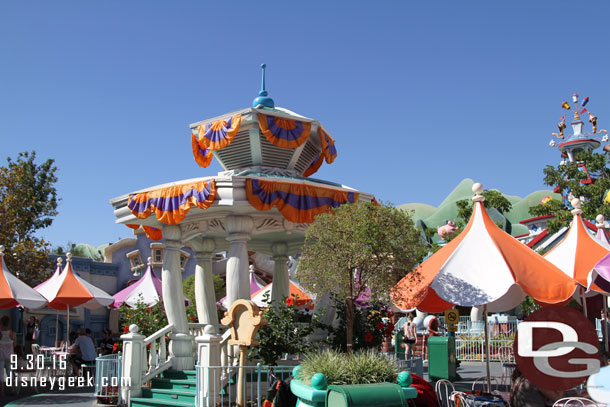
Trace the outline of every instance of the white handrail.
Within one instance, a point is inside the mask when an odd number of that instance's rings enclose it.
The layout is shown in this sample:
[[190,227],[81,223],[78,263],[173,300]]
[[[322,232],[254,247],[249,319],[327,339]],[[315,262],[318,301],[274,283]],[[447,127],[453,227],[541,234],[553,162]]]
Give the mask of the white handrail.
[[[171,368],[173,362],[171,357],[168,358],[167,354],[166,335],[173,331],[174,325],[170,324],[154,333],[144,340],[143,353],[143,361],[148,361],[143,364],[143,373],[142,382],[147,382],[162,372]],[[148,353],[148,358],[146,357],[146,353]],[[150,344],[150,349],[147,349]],[[159,342],[157,345],[157,339]]]

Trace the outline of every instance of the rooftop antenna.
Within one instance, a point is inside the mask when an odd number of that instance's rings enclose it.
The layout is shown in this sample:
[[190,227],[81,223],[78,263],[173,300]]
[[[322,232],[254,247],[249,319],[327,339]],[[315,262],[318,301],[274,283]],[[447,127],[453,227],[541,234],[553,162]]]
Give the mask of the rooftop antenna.
[[268,97],[268,93],[265,88],[265,74],[266,64],[263,63],[261,66],[262,70],[262,74],[261,89],[258,97],[253,100],[252,106],[256,108],[274,108],[274,102],[272,98]]

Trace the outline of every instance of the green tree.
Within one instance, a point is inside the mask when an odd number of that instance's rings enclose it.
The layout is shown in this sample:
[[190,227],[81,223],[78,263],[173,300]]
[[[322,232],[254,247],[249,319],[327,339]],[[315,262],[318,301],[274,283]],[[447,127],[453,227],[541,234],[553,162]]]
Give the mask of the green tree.
[[7,166],[0,166],[0,243],[6,247],[7,253],[5,260],[7,264],[22,280],[31,285],[35,284],[43,280],[46,275],[47,269],[52,266],[48,259],[51,244],[36,236],[36,232],[50,226],[57,213],[58,196],[55,187],[57,180],[56,173],[57,169],[52,158],[40,164],[35,163],[36,152],[24,152],[19,154],[16,160],[7,157]]
[[[563,195],[577,197],[582,200],[583,219],[595,219],[598,214],[603,214],[606,218],[610,218],[610,205],[604,205],[605,194],[610,188],[610,172],[607,155],[603,154],[587,152],[581,152],[575,155],[575,161],[562,164],[556,167],[549,165],[544,169],[544,184],[558,188],[557,192]],[[535,216],[555,215],[554,219],[550,220],[547,224],[550,233],[554,233],[564,226],[568,226],[573,217],[565,202],[557,200],[552,200],[544,204],[539,204],[530,208],[530,213]],[[593,174],[594,182],[588,182],[589,174]],[[583,171],[583,164],[588,172]]]
[[410,214],[388,204],[376,205],[370,203],[345,204],[330,213],[319,215],[307,229],[304,246],[297,273],[297,277],[306,289],[319,295],[331,292],[346,304],[346,348],[352,350],[354,321],[354,301],[366,290],[370,290],[371,299],[387,298],[392,287],[420,261],[427,251],[421,240],[419,232],[415,227]]
[[[512,207],[512,205],[508,199],[500,192],[496,190],[485,190],[482,194],[485,198],[483,204],[485,208],[494,208],[503,213],[510,211]],[[455,202],[458,209],[458,224],[462,229],[469,220],[472,215],[474,205],[472,199],[466,199]],[[457,233],[453,234],[457,236]]]

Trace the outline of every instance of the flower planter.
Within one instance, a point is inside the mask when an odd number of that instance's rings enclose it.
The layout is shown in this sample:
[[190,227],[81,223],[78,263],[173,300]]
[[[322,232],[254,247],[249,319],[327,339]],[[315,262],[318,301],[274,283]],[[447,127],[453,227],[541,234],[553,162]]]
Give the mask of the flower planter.
[[300,366],[296,366],[293,370],[294,379],[290,383],[291,392],[298,398],[297,407],[352,407],[376,405],[386,407],[402,407],[407,405],[407,400],[417,398],[417,391],[414,387],[410,387],[412,380],[410,373],[403,371],[397,377],[397,383],[381,383],[350,385],[327,385],[327,378],[319,372],[313,376],[310,385],[305,384],[298,379]]

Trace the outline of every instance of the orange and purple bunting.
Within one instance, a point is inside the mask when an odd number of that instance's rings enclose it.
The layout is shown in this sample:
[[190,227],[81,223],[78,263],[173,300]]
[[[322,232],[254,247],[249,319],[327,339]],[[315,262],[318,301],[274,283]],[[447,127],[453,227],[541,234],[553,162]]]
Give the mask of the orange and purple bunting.
[[327,163],[330,164],[336,159],[337,155],[337,151],[334,144],[334,141],[330,135],[325,131],[321,125],[318,129],[318,134],[320,138],[322,148],[322,152],[324,156]]
[[306,142],[311,130],[311,123],[261,114],[259,112],[258,119],[260,129],[270,143],[281,148],[291,149],[296,148]]
[[307,177],[316,173],[321,166],[324,160],[324,156],[320,153],[314,160],[312,163],[305,171],[302,175],[305,177]]
[[215,181],[212,179],[203,181],[195,182],[167,187],[149,191],[142,192],[130,195],[128,201],[128,206],[134,216],[140,219],[144,219],[155,213],[158,221],[170,225],[174,225],[179,223],[183,220],[190,209],[195,206],[203,210],[209,208],[212,204],[216,196],[216,190]]
[[227,119],[222,119],[205,125],[200,125],[198,128],[198,135],[197,140],[201,148],[216,151],[228,146],[233,140],[239,130],[242,118],[241,114],[237,114]]
[[198,142],[196,136],[192,134],[191,136],[192,148],[194,158],[198,165],[206,169],[210,164],[212,160],[213,156],[212,151],[206,148],[202,148]]
[[317,215],[329,212],[343,204],[357,202],[359,198],[359,193],[314,186],[306,184],[271,181],[251,178],[246,181],[246,192],[249,203],[256,209],[262,211],[267,211],[275,207],[288,220],[295,223],[312,223]]
[[139,229],[141,226],[145,233],[146,237],[150,239],[155,241],[159,241],[163,238],[161,229],[150,226],[134,224],[128,224],[124,225],[135,230]]

